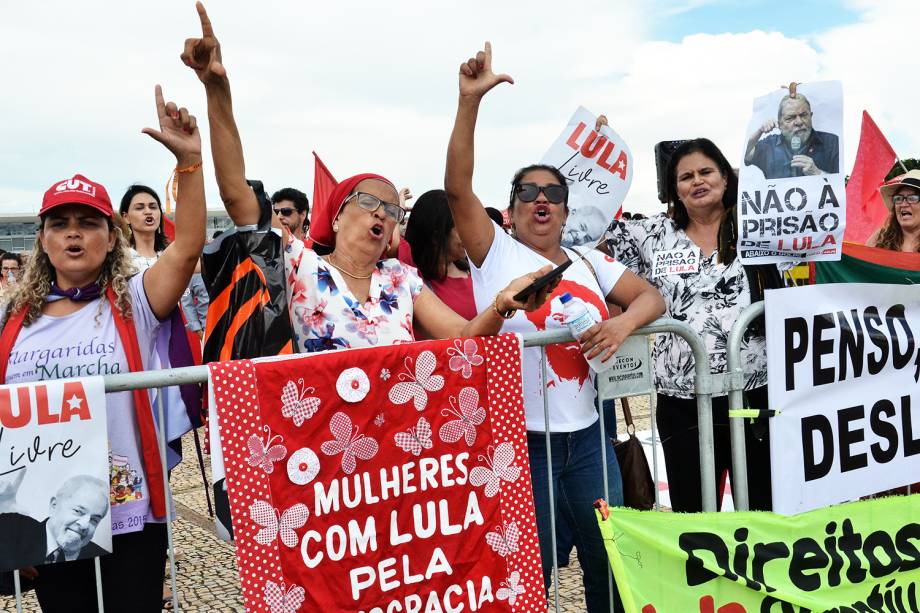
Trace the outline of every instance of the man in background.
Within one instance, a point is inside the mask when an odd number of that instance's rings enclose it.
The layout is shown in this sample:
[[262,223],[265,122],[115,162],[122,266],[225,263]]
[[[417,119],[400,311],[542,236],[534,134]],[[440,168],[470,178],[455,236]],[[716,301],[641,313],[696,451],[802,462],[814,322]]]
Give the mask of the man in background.
[[294,236],[301,240],[305,240],[306,229],[309,225],[308,219],[309,209],[309,200],[305,193],[294,188],[288,187],[275,192],[271,199],[273,212],[278,218],[281,224],[287,228]]

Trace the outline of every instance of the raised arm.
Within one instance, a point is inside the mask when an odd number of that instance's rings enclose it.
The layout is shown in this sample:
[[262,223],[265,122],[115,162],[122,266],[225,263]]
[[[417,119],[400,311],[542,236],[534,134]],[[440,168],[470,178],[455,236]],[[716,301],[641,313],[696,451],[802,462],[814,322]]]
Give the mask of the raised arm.
[[222,63],[220,46],[202,2],[197,2],[196,7],[200,18],[202,33],[201,38],[190,38],[186,40],[181,58],[184,63],[195,71],[206,90],[211,147],[215,172],[221,198],[230,217],[237,226],[257,224],[260,216],[259,204],[252,190],[246,182],[243,150],[240,137],[233,114],[230,86],[226,70]]
[[744,160],[746,164],[750,164],[752,162],[755,149],[758,142],[762,136],[776,129],[777,125],[775,119],[770,118],[749,137],[746,147]]
[[144,288],[154,314],[161,319],[166,318],[176,306],[191,278],[203,249],[206,221],[206,212],[201,150],[201,141],[196,119],[184,108],[178,108],[174,102],[164,103],[161,87],[157,85],[155,89],[155,98],[160,130],[146,128],[142,131],[162,144],[175,155],[178,180],[178,194],[175,221],[175,240],[164,252],[161,258],[145,272]]
[[484,50],[460,66],[458,109],[448,147],[445,177],[445,189],[456,228],[469,257],[476,266],[481,266],[494,239],[494,228],[481,202],[474,192],[472,185],[474,162],[474,135],[479,106],[482,98],[488,91],[502,82],[513,83],[513,79],[507,74],[496,75],[492,70],[492,51],[490,42],[486,42]]

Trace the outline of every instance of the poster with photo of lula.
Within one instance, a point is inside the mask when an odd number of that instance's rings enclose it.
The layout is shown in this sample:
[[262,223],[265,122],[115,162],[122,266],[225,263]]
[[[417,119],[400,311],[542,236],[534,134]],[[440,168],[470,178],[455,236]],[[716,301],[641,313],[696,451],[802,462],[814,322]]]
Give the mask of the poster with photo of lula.
[[541,163],[555,166],[561,171],[567,182],[569,191],[569,214],[562,234],[562,244],[567,247],[595,243],[599,240],[612,220],[619,215],[632,181],[633,158],[630,150],[623,139],[608,125],[601,126],[599,131],[594,129],[599,118],[584,107],[579,107],[569,120],[566,126],[543,157]]
[[94,557],[112,552],[111,534],[109,460],[104,384],[101,376],[82,379],[59,380],[0,386],[0,571]]
[[738,253],[744,263],[751,264],[840,260],[846,218],[845,174],[842,167],[843,153],[842,122],[842,84],[837,81],[798,84],[794,89],[780,89],[754,100],[753,114],[747,130],[739,175],[738,204]]

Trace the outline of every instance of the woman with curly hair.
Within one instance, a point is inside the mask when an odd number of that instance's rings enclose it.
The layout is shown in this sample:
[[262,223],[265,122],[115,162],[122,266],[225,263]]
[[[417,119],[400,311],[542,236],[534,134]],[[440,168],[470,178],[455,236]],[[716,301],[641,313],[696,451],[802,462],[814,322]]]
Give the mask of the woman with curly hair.
[[[24,278],[8,306],[0,344],[0,383],[15,384],[48,379],[111,374],[142,370],[155,363],[155,338],[161,322],[172,312],[187,285],[203,247],[205,211],[200,139],[195,118],[172,102],[166,104],[157,85],[156,99],[160,128],[143,130],[175,155],[183,204],[178,208],[176,240],[151,267],[137,275],[105,187],[80,175],[56,183],[45,193],[39,213],[40,229]],[[137,478],[131,497],[109,497],[113,538],[113,554],[100,557],[103,598],[106,610],[122,610],[125,586],[130,586],[133,611],[160,611],[166,552],[166,499],[149,391],[110,393],[107,398],[107,421],[110,455],[124,457]],[[97,610],[93,559],[80,560],[59,550],[43,558],[45,565],[20,569],[23,576],[33,582],[43,612]],[[0,491],[9,499],[15,486],[0,477]]]
[[879,191],[890,213],[884,225],[871,236],[867,242],[867,246],[896,251],[912,253],[920,252],[920,170],[912,170],[882,186]]

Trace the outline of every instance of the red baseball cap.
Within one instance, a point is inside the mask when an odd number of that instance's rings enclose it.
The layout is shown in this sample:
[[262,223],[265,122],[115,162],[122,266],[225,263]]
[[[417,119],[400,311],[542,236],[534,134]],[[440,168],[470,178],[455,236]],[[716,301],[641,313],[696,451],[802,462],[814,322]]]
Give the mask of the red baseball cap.
[[81,175],[77,174],[70,179],[57,182],[46,191],[43,198],[41,208],[38,214],[40,218],[56,207],[68,204],[83,204],[93,208],[110,218],[114,218],[114,213],[110,198],[102,184],[96,183]]

